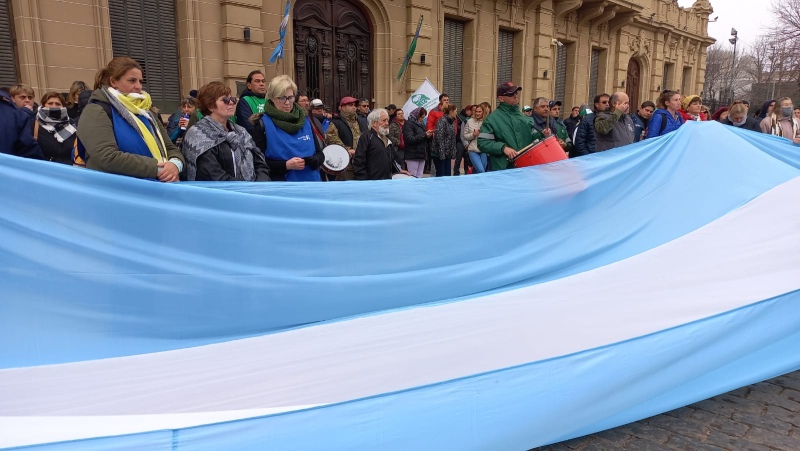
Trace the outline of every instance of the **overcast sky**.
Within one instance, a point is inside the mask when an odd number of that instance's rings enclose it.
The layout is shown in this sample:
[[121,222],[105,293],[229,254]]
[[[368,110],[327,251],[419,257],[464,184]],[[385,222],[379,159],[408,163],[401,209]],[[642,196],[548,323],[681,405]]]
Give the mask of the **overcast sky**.
[[[769,22],[773,18],[769,12],[770,6],[774,0],[709,0],[714,10],[710,18],[719,17],[717,22],[709,24],[709,35],[717,40],[716,43],[731,47],[729,41],[731,28],[735,28],[739,33],[740,40],[738,46],[750,44],[760,34],[764,33],[767,28],[775,26]],[[679,0],[680,6],[691,7],[695,0]]]

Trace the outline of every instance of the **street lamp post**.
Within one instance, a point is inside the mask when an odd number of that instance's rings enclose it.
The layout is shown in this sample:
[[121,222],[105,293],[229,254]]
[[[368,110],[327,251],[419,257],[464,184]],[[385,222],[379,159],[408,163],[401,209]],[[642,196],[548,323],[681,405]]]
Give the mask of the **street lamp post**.
[[733,89],[736,60],[736,50],[738,39],[738,32],[735,28],[731,28],[731,35],[733,37],[728,40],[733,46],[733,57],[731,66],[731,70],[729,86],[729,92],[731,103],[733,102],[734,98],[734,87]]

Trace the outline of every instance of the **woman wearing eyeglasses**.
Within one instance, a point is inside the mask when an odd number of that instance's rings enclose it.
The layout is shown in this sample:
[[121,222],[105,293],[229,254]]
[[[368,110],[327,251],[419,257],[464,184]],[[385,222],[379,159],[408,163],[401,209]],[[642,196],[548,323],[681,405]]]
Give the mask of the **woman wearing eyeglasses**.
[[321,181],[319,170],[324,158],[322,151],[323,143],[317,139],[313,132],[311,123],[304,110],[295,103],[297,87],[288,75],[281,75],[272,79],[267,88],[267,99],[263,112],[250,117],[255,129],[253,136],[256,146],[264,152],[270,175],[273,180],[290,181]]
[[126,57],[115,57],[96,74],[95,85],[89,103],[84,109],[78,127],[78,138],[86,149],[86,167],[105,172],[165,182],[177,182],[184,166],[184,158],[180,151],[170,140],[161,120],[151,112],[152,102],[149,94],[142,89],[143,73],[140,65],[133,59]]
[[256,146],[246,129],[232,122],[231,118],[235,115],[237,99],[231,95],[231,89],[221,82],[215,81],[202,86],[199,91],[197,99],[203,118],[186,132],[183,142],[183,152],[187,162],[186,177],[188,181],[270,181],[269,172],[263,154]]

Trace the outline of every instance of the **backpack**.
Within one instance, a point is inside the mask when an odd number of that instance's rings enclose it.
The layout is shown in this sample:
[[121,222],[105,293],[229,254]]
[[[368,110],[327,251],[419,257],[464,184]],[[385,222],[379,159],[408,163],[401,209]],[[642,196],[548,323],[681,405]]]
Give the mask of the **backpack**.
[[[666,113],[661,113],[658,115],[662,115],[662,119],[658,136],[662,136],[663,133],[667,125],[668,119],[667,121],[668,118]],[[682,118],[679,113],[679,121],[682,125],[683,121],[683,118]]]
[[[73,166],[86,167],[86,150],[76,132],[76,139],[73,148],[72,156]],[[111,105],[107,103],[98,101],[94,99],[90,99],[88,104],[97,104],[104,110],[108,117],[113,123]]]

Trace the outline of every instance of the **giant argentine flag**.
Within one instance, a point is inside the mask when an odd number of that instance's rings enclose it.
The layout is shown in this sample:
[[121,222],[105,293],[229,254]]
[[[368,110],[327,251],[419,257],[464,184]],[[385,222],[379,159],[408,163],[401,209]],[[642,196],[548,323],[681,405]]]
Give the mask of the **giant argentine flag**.
[[800,368],[800,148],[785,140],[709,123],[691,123],[670,135],[615,150],[538,167],[453,178],[348,183],[162,184],[0,155],[0,447],[55,450],[523,450],[620,425]]

